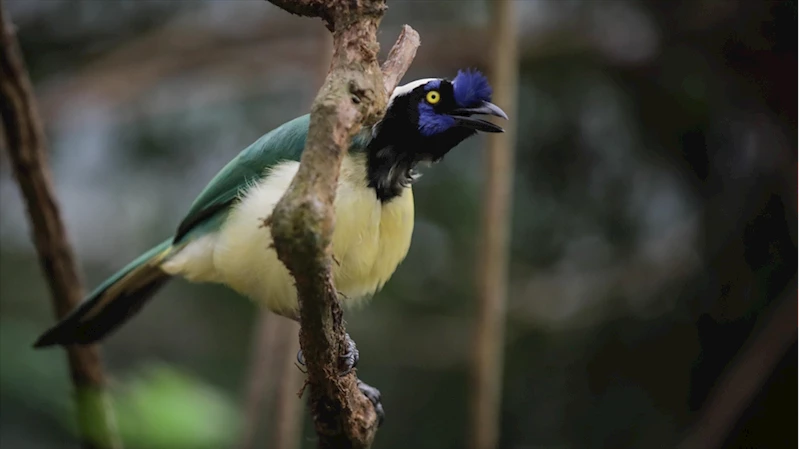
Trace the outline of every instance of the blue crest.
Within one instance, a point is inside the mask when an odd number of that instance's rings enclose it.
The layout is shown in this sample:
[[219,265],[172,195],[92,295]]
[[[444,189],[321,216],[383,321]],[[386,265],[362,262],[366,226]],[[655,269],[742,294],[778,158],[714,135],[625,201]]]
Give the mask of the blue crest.
[[453,84],[455,101],[461,107],[474,107],[484,101],[491,101],[492,89],[486,77],[478,71],[472,69],[465,71],[459,71],[452,83]]

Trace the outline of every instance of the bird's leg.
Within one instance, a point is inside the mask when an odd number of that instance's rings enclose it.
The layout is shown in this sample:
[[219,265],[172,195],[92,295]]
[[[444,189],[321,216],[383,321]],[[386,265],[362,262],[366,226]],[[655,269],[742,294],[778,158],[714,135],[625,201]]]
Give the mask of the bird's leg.
[[379,390],[375,388],[370,386],[359,379],[358,378],[357,383],[359,389],[370,401],[372,403],[378,419],[378,428],[382,425],[385,417],[385,413],[381,401],[381,394]]
[[[345,338],[346,352],[340,356],[341,365],[339,375],[344,376],[357,366],[359,359],[359,352],[354,341],[348,334],[345,334]],[[302,350],[299,350],[297,354],[297,361],[301,366],[305,366],[305,362]]]

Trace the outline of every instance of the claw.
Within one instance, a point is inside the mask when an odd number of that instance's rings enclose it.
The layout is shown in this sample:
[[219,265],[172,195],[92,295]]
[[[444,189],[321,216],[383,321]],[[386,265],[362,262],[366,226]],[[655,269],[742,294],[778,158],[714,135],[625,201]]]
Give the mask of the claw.
[[[359,352],[353,339],[347,333],[345,336],[346,352],[339,357],[342,364],[342,368],[339,374],[342,376],[349,374],[357,365],[359,361]],[[379,390],[370,386],[357,378],[357,384],[359,389],[373,405],[376,414],[378,419],[378,426],[382,425],[385,415],[381,400],[381,394]],[[307,372],[299,366],[305,366],[305,360],[301,349],[297,354],[297,359],[298,367],[303,373]]]
[[357,365],[359,361],[359,352],[354,341],[347,333],[345,336],[346,352],[340,356],[342,367],[340,370],[340,375],[344,376],[350,373]]
[[[357,365],[359,361],[359,352],[355,343],[347,333],[345,336],[346,352],[340,356],[340,365],[341,367],[339,375],[343,376],[349,374]],[[302,367],[306,366],[304,356],[302,350],[299,350],[297,354],[297,363]],[[305,372],[301,367],[301,371]]]
[[375,388],[370,386],[359,379],[357,383],[359,389],[373,405],[376,414],[378,419],[378,427],[381,426],[385,418],[385,414],[384,409],[381,402],[381,394],[379,390]]

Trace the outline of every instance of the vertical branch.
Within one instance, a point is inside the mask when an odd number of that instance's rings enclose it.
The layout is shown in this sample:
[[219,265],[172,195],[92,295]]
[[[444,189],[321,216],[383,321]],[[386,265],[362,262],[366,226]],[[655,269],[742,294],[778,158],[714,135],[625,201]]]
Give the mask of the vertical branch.
[[301,386],[302,373],[295,365],[299,344],[297,337],[299,328],[297,323],[263,309],[257,320],[257,327],[253,337],[253,346],[247,380],[247,389],[244,399],[244,426],[238,445],[240,449],[255,448],[259,424],[266,409],[266,417],[273,423],[269,436],[270,443],[267,447],[274,449],[299,449],[299,433],[301,421],[302,401],[296,395]]
[[[274,449],[298,449],[301,445],[299,440],[302,421],[302,402],[295,392],[301,387],[302,373],[295,365],[296,355],[299,350],[298,325],[294,322],[265,310],[257,317],[257,327],[253,337],[250,366],[247,377],[248,388],[244,400],[244,426],[239,445],[239,449],[249,449],[254,447],[259,423],[262,419],[262,411],[267,409],[269,418],[274,425],[269,437],[270,443],[267,447]],[[317,84],[322,85],[326,76],[331,56],[330,34],[325,29],[319,29],[319,77]]]
[[[56,317],[63,318],[81,301],[83,290],[71,247],[68,241],[53,189],[45,151],[45,137],[37,109],[31,83],[9,19],[0,0],[0,25],[2,29],[2,48],[0,52],[0,108],[6,144],[14,173],[25,201],[32,228],[33,239],[52,299]],[[71,377],[75,388],[79,426],[84,448],[120,448],[121,444],[116,433],[115,419],[104,392],[104,374],[97,346],[67,347],[68,359]]]
[[[332,281],[330,249],[335,218],[333,208],[340,167],[352,138],[364,124],[376,123],[384,111],[387,98],[383,74],[377,63],[378,44],[376,38],[377,30],[386,8],[385,0],[269,0],[292,14],[322,18],[333,33],[334,52],[329,73],[312,106],[308,133],[299,168],[289,187],[272,212],[270,223],[276,253],[294,278],[299,301],[301,330],[300,342],[305,358],[310,388],[310,406],[321,448],[367,448],[371,446],[378,425],[376,413],[369,400],[360,392],[354,372],[339,376],[339,356],[344,353],[345,332],[341,307]],[[396,58],[401,54],[405,59],[391,67],[389,78],[398,80],[410,64],[419,44],[418,34],[406,26],[402,34],[417,37],[401,42],[413,50],[392,52]]]
[[[281,326],[284,330],[284,339],[282,347],[283,354],[281,358],[282,370],[279,376],[279,383],[280,387],[276,393],[277,397],[275,403],[275,428],[272,434],[270,448],[275,449],[297,449],[301,448],[302,425],[304,418],[303,402],[296,393],[301,389],[304,378],[303,373],[295,366],[296,355],[300,349],[300,343],[298,337],[300,329],[298,323],[288,320],[282,320]],[[325,80],[332,56],[332,36],[325,30],[320,28],[318,38],[319,52],[318,79],[316,85],[322,85]]]
[[275,426],[271,436],[270,449],[300,449],[300,440],[303,417],[303,403],[297,394],[302,385],[303,378],[302,373],[295,365],[296,355],[300,348],[299,341],[297,337],[300,328],[297,322],[281,318],[278,324],[281,338],[281,344],[278,358],[280,370],[278,376],[274,415]]
[[[486,186],[484,191],[480,248],[477,277],[478,289],[478,307],[473,374],[473,391],[471,422],[473,449],[497,448],[499,435],[500,405],[502,384],[505,325],[508,247],[513,173],[513,152],[515,137],[515,126],[510,122],[504,134],[490,134],[485,167]],[[514,117],[516,107],[517,71],[518,64],[516,31],[513,0],[492,0],[493,63],[490,71],[494,86],[494,102]]]
[[278,322],[285,319],[274,315],[264,308],[256,319],[256,328],[252,338],[252,347],[246,383],[247,387],[244,398],[243,428],[238,447],[242,449],[249,449],[254,447],[258,426],[263,409],[270,405],[271,401],[267,399],[267,394],[272,392],[272,388],[281,388],[275,376],[271,375],[276,371],[272,368],[278,366],[283,362],[282,358],[277,356],[280,337],[279,333]]
[[271,444],[266,447],[273,449],[298,449],[302,404],[296,393],[301,387],[302,373],[295,365],[296,356],[299,349],[298,335],[299,327],[295,322],[263,310],[257,319],[257,328],[253,338],[253,346],[247,380],[247,389],[244,399],[244,424],[238,447],[242,449],[249,449],[255,447],[259,424],[262,420],[262,411],[266,410],[267,417],[273,424],[269,437]]

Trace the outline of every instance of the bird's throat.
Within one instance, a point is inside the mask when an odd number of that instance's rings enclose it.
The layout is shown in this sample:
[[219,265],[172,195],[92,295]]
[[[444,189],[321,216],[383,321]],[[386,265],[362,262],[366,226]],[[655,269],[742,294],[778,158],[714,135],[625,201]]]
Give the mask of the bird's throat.
[[390,146],[378,149],[370,148],[367,154],[367,183],[369,187],[374,189],[379,200],[384,203],[388,202],[401,195],[402,191],[416,181],[420,175],[416,170],[417,161],[406,152],[398,151],[396,147]]

